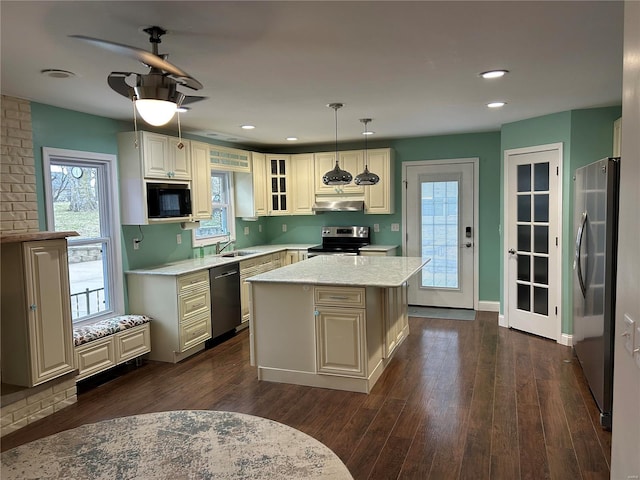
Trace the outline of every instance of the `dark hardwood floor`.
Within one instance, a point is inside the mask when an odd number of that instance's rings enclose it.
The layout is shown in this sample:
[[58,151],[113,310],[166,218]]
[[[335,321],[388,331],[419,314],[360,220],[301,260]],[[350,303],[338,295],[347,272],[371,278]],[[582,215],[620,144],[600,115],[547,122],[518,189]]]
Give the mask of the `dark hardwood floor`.
[[370,395],[257,381],[255,368],[250,367],[247,330],[223,343],[175,365],[151,362],[79,394],[78,403],[2,438],[2,451],[62,430],[115,417],[167,410],[188,409],[229,410],[266,417],[296,428],[324,442],[344,461],[355,479],[581,479],[608,479],[611,435],[599,427],[597,409],[572,350],[548,340],[498,327],[496,313],[479,312],[475,321],[442,320],[410,318],[410,333]]

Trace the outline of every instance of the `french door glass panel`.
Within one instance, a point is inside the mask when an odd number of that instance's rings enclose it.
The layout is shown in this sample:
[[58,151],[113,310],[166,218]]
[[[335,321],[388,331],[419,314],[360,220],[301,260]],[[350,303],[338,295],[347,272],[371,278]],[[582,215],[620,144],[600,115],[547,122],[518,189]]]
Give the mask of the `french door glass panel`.
[[517,165],[517,289],[517,309],[530,312],[548,316],[549,260],[549,162]]

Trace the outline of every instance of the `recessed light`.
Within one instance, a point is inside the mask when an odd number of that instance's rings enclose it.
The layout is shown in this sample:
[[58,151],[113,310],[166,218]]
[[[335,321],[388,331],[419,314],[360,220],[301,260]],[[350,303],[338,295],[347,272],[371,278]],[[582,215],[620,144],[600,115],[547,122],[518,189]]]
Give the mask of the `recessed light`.
[[510,72],[507,70],[489,70],[491,71],[486,71],[479,74],[482,78],[488,79],[499,78]]
[[45,69],[40,71],[40,73],[45,76],[62,79],[66,78],[75,77],[75,75],[73,72],[57,69]]
[[504,106],[505,104],[506,106],[506,102],[496,101],[498,102],[492,102],[487,104],[487,107],[492,108],[499,108]]
[[366,131],[361,133],[363,134],[361,135],[372,135],[376,133],[373,131]]
[[298,139],[298,137],[291,136],[286,138],[287,141],[297,141]]
[[241,128],[246,130],[250,130],[255,129],[255,126],[253,125],[241,125]]
[[188,112],[190,110],[189,107],[188,107],[181,106],[176,109],[177,112],[182,113]]

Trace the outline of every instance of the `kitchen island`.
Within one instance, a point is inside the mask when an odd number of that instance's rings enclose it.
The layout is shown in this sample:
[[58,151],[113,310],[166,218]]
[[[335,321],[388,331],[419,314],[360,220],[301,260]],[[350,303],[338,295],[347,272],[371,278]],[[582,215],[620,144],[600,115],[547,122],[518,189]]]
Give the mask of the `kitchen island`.
[[251,363],[258,368],[258,379],[263,380],[369,393],[391,359],[396,349],[409,333],[407,317],[407,281],[429,261],[414,257],[319,256],[246,279],[250,284],[250,331]]

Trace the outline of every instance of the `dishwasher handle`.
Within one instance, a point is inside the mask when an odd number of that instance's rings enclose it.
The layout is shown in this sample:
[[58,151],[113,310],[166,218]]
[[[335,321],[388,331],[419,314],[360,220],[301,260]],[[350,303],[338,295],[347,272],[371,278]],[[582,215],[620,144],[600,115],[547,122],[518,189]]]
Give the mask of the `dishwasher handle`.
[[214,276],[214,280],[215,279],[223,278],[229,276],[236,275],[238,274],[238,270],[234,270],[232,271],[224,272],[224,273]]

